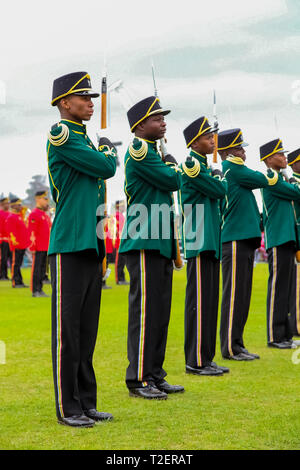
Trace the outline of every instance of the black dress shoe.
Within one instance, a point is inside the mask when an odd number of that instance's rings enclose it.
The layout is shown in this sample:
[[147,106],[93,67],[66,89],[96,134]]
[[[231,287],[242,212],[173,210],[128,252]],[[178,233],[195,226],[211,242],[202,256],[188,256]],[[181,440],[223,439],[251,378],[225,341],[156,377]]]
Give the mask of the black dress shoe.
[[215,362],[211,362],[211,367],[218,369],[216,370],[220,370],[224,373],[229,373],[230,369],[226,367],[217,365]]
[[258,354],[249,352],[246,348],[242,348],[242,352],[246,354],[254,357],[254,359],[260,359],[260,356]]
[[39,290],[40,297],[49,297],[49,295],[47,295],[42,289],[40,292]]
[[99,412],[95,409],[88,409],[90,410],[85,410],[84,413],[85,415],[95,421],[109,421],[113,419],[113,415],[109,413],[103,412]]
[[225,357],[224,355],[224,359],[227,359],[239,361],[249,361],[254,360],[254,357],[251,355],[242,352],[231,356]]
[[129,389],[129,396],[134,397],[139,397],[147,399],[158,399],[162,400],[167,399],[167,393],[161,391],[156,387],[152,385],[148,384],[148,385],[144,387],[132,388]]
[[73,427],[81,427],[90,428],[94,426],[95,422],[93,419],[91,419],[83,414],[81,415],[75,415],[68,417],[62,417],[58,418],[58,423],[61,424]]
[[190,366],[186,365],[186,373],[195,375],[210,376],[218,376],[223,375],[223,372],[221,370],[211,366],[206,366],[197,368],[193,368]]
[[281,342],[270,342],[268,343],[268,347],[271,347],[281,349],[296,349],[297,346],[295,345],[290,341],[285,341]]
[[170,385],[167,381],[163,380],[155,384],[158,389],[163,392],[167,393],[167,394],[184,392],[184,387],[180,385]]
[[48,295],[43,291],[37,291],[32,293],[32,297],[49,297],[49,295]]

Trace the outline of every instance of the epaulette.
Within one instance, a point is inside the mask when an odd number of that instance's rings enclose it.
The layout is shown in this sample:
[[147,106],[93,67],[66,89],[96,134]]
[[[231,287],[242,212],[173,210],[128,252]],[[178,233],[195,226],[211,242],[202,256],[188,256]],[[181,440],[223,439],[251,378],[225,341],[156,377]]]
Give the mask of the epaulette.
[[266,177],[268,181],[268,185],[270,185],[271,186],[276,184],[278,180],[278,174],[277,172],[270,169],[269,168],[266,175],[265,173],[265,177]]
[[59,123],[54,125],[51,127],[51,131],[48,134],[48,139],[51,144],[55,146],[60,146],[62,145],[68,140],[69,136],[69,129],[67,125],[63,123]]
[[201,167],[200,164],[200,162],[196,159],[192,157],[188,157],[188,158],[185,163],[182,164],[182,167],[185,174],[190,177],[193,178],[197,177],[199,175]]
[[128,150],[130,155],[134,160],[139,161],[143,160],[146,156],[148,151],[148,145],[146,141],[137,137],[135,137],[133,141],[129,146]]

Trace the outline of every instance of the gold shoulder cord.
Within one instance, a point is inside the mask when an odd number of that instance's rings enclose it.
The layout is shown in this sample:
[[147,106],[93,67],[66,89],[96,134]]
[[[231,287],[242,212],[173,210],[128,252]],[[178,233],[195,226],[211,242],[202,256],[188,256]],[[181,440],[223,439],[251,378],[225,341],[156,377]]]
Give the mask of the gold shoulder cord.
[[133,146],[133,144],[132,142],[129,146],[129,153],[132,158],[137,161],[141,161],[142,160],[146,157],[148,150],[148,146],[147,142],[141,139],[138,139],[142,144],[140,149],[136,150]]
[[51,132],[48,133],[48,139],[51,144],[55,146],[60,146],[62,145],[68,140],[69,136],[69,130],[68,126],[62,123],[60,125],[62,129],[61,133],[56,136],[52,136]]
[[244,165],[244,163],[243,159],[239,157],[230,156],[226,158],[226,160],[232,163],[240,165]]
[[278,180],[278,174],[275,170],[274,173],[273,177],[269,177],[267,174],[265,175],[268,181],[268,185],[270,185],[271,186],[276,184]]
[[188,168],[184,162],[182,165],[182,167],[187,176],[193,178],[197,177],[200,172],[200,167],[201,169],[200,163],[198,160],[193,158],[194,165],[192,168]]

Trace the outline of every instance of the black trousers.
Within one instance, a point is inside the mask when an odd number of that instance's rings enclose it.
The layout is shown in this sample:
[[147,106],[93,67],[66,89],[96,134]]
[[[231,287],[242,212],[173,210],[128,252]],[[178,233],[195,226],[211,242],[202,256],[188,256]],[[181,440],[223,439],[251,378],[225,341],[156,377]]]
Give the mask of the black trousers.
[[219,281],[220,263],[211,252],[202,252],[196,257],[188,259],[187,264],[187,280],[185,302],[185,343],[184,345],[186,365],[196,368],[210,365],[215,355],[216,339],[219,292]]
[[15,249],[17,250],[13,250],[12,255],[12,267],[11,271],[12,285],[14,288],[16,285],[20,285],[23,284],[23,280],[21,271],[21,267],[23,262],[25,251],[25,249],[19,250]]
[[290,324],[292,335],[300,336],[300,264],[295,263],[293,268],[292,279],[292,283],[290,301]]
[[96,380],[92,362],[97,335],[101,294],[102,266],[95,250],[85,250],[79,252],[58,254],[49,256],[52,290],[52,359],[55,394],[56,412],[58,417],[65,417],[82,414],[84,410],[96,408],[97,394]]
[[241,240],[224,243],[222,245],[222,266],[223,288],[221,310],[220,335],[221,351],[223,357],[227,357],[241,353],[244,347],[243,334],[248,317],[251,297],[255,248],[251,240]]
[[43,285],[43,281],[45,277],[46,271],[47,255],[47,251],[37,251],[32,254],[31,282],[31,289],[33,293],[36,292],[40,292],[42,289]]
[[171,260],[164,257],[156,250],[146,250],[138,251],[134,250],[126,253],[126,265],[130,275],[129,308],[127,349],[129,364],[126,374],[126,383],[128,388],[140,387],[149,382],[154,384],[160,381],[167,375],[163,368],[171,306],[173,265]]
[[45,269],[45,271],[43,275],[43,281],[49,281],[49,264],[48,255],[46,258]]
[[120,253],[117,249],[115,261],[115,275],[116,283],[118,283],[120,281],[125,281],[125,274],[124,270],[126,262],[126,258],[124,254]]
[[292,287],[292,276],[294,267],[295,251],[294,243],[287,243],[267,250],[268,256],[269,272],[267,302],[267,338],[268,342],[281,342],[289,340],[293,337],[290,326],[289,313],[290,299]]
[[11,260],[11,253],[9,247],[9,243],[5,241],[3,241],[0,246],[0,279],[8,279],[8,260]]

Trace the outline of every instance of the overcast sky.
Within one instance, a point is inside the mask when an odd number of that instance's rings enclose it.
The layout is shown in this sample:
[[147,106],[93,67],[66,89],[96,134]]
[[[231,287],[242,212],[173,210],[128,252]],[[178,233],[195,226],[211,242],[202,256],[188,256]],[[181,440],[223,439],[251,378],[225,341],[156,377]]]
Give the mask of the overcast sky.
[[[0,137],[1,170],[0,191],[6,194],[10,191],[23,198],[32,174],[47,174],[46,147],[47,132],[59,118],[56,107],[50,105],[53,79],[66,73],[82,70],[90,72],[93,88],[100,90],[104,56],[107,60],[109,84],[121,79],[123,83],[123,95],[111,93],[110,127],[105,133],[113,140],[121,140],[123,144],[119,151],[121,164],[114,179],[109,182],[109,202],[123,197],[123,158],[131,136],[126,115],[126,102],[134,102],[153,94],[151,60],[155,65],[157,85],[162,105],[173,111],[166,117],[168,149],[180,163],[187,155],[182,132],[187,125],[202,114],[212,119],[213,88],[217,95],[217,111],[220,129],[241,127],[246,141],[251,145],[247,149],[247,166],[265,171],[265,167],[259,161],[259,146],[271,139],[281,137],[286,148],[293,151],[300,146],[299,126],[300,94],[300,9],[298,0],[254,0],[247,2],[233,0],[208,2],[204,0],[153,0],[149,2],[132,1],[100,1],[54,0],[50,2],[12,0],[1,6],[0,48],[1,52],[0,79],[0,112],[1,116]],[[99,132],[100,110],[98,98],[95,102],[95,113],[88,125],[88,132],[94,143]]]

